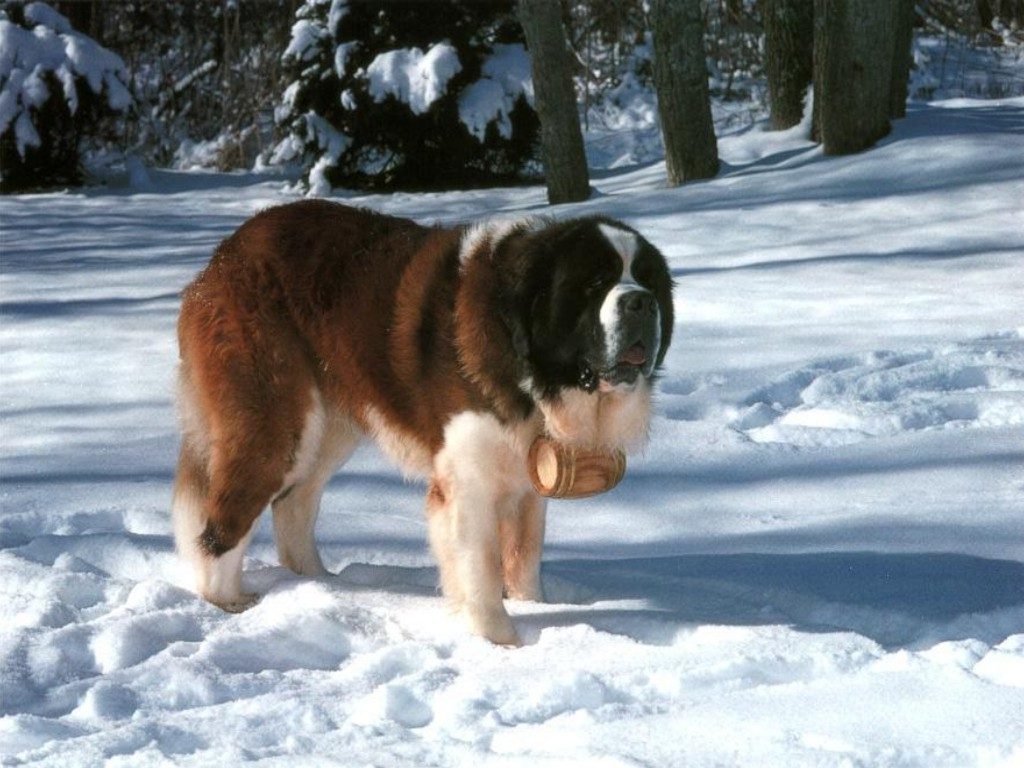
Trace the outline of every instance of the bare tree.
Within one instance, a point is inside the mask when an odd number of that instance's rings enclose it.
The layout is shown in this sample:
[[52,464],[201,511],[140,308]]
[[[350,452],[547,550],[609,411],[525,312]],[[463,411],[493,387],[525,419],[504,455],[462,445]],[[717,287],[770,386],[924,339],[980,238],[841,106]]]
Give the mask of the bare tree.
[[914,0],[895,0],[894,50],[890,88],[890,117],[901,118],[905,116],[909,76],[912,63],[912,53]]
[[561,14],[561,4],[550,0],[518,0],[518,14],[530,53],[534,88],[535,107],[540,123],[542,152],[550,204],[585,200],[590,196],[589,180],[572,74],[572,57],[568,47]]
[[981,29],[991,30],[995,14],[990,0],[977,0],[976,5],[976,11]]
[[805,94],[813,79],[813,43],[814,21],[813,16],[814,0],[764,0],[762,4],[763,22],[765,34],[765,64],[770,100],[770,119],[772,130],[782,130],[798,124],[803,116]]
[[661,124],[665,147],[668,182],[672,187],[688,181],[714,177],[718,170],[718,155],[710,106],[703,37],[703,20],[699,0],[651,0],[650,12],[654,49],[654,75]]
[[826,154],[846,154],[860,151],[872,145],[890,131],[891,88],[895,47],[894,30],[896,0],[815,0],[814,60],[815,64],[814,82],[816,131]]
[[1006,24],[1016,24],[1019,28],[1024,27],[1024,0],[1000,0],[999,5],[999,18]]

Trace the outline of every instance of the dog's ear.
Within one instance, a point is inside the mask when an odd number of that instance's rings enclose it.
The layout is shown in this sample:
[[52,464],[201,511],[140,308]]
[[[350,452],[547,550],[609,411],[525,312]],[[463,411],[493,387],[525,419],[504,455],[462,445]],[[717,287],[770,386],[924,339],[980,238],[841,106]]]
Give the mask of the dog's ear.
[[510,419],[526,417],[534,407],[532,401],[517,385],[528,369],[527,356],[529,349],[528,330],[524,324],[527,319],[517,308],[518,297],[508,292],[502,264],[489,258],[470,261],[462,271],[462,283],[456,298],[455,334],[459,357],[466,374],[481,387],[496,409]]
[[513,349],[517,357],[522,360],[527,360],[529,353],[529,344],[527,331],[524,323],[519,313],[513,311],[502,312],[502,321],[509,333],[511,340]]
[[531,250],[536,247],[530,232],[521,232],[506,238],[493,255],[492,264],[494,269],[495,295],[498,316],[507,333],[516,357],[523,362],[527,362],[531,349],[531,335],[529,327],[537,302],[537,296],[531,294],[529,286],[530,266],[535,260],[531,258]]
[[633,270],[640,269],[644,275],[644,283],[650,286],[655,295],[659,307],[661,328],[660,344],[656,359],[656,369],[661,368],[671,342],[674,325],[673,291],[675,284],[665,258],[661,252],[645,239],[641,238],[641,246],[636,258],[637,265]]

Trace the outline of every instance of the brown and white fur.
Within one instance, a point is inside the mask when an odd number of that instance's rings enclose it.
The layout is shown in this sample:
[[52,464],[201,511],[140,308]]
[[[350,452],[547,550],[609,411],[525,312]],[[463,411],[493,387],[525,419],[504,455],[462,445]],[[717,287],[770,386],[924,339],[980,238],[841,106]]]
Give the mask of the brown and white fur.
[[[464,614],[472,631],[500,644],[517,644],[519,639],[501,599],[542,600],[540,564],[546,503],[530,486],[525,461],[530,443],[543,432],[568,443],[633,448],[645,441],[650,415],[652,381],[672,334],[671,282],[661,256],[633,230],[609,219],[501,222],[468,227],[426,228],[409,221],[320,201],[307,201],[269,209],[252,218],[218,247],[210,263],[184,292],[179,324],[182,443],[172,500],[177,549],[192,565],[199,594],[227,611],[241,611],[257,599],[242,589],[242,560],[257,517],[270,504],[280,562],[300,575],[325,575],[313,535],[323,487],[365,436],[372,438],[406,475],[429,480],[425,514],[445,596]],[[654,349],[645,354],[616,350],[608,328],[609,304],[627,283],[656,297]],[[574,330],[565,328],[557,291],[569,291],[596,248],[605,283],[579,309],[594,316]],[[638,279],[629,265],[641,248],[650,262]],[[566,347],[573,332],[587,339]]]

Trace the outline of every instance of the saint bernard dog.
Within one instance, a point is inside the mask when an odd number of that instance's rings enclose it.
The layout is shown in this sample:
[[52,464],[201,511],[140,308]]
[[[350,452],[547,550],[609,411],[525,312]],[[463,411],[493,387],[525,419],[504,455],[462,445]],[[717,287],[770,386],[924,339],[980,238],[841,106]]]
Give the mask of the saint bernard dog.
[[324,201],[308,200],[265,210],[246,222],[217,248],[209,264],[184,291],[179,323],[182,444],[174,488],[173,513],[177,549],[193,567],[199,594],[227,611],[242,611],[257,598],[241,590],[242,561],[258,515],[270,504],[280,563],[301,575],[326,574],[313,537],[323,486],[367,435],[409,476],[427,479],[426,517],[444,595],[468,620],[470,630],[498,644],[519,643],[502,598],[541,601],[540,565],[546,503],[531,486],[526,465],[527,449],[539,434],[587,448],[636,449],[647,439],[653,383],[667,352],[673,328],[672,281],[663,255],[632,228],[604,216],[565,220],[534,218],[441,228]]

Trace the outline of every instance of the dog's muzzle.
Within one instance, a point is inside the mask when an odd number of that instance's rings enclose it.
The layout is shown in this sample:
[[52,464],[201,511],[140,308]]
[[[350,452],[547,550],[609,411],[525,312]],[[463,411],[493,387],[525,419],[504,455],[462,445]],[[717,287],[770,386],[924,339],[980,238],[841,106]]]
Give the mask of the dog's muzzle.
[[660,342],[660,313],[656,298],[650,291],[642,288],[615,289],[609,295],[601,312],[605,333],[605,364],[600,374],[601,380],[611,385],[634,384],[640,375],[649,376],[653,370],[658,355]]

